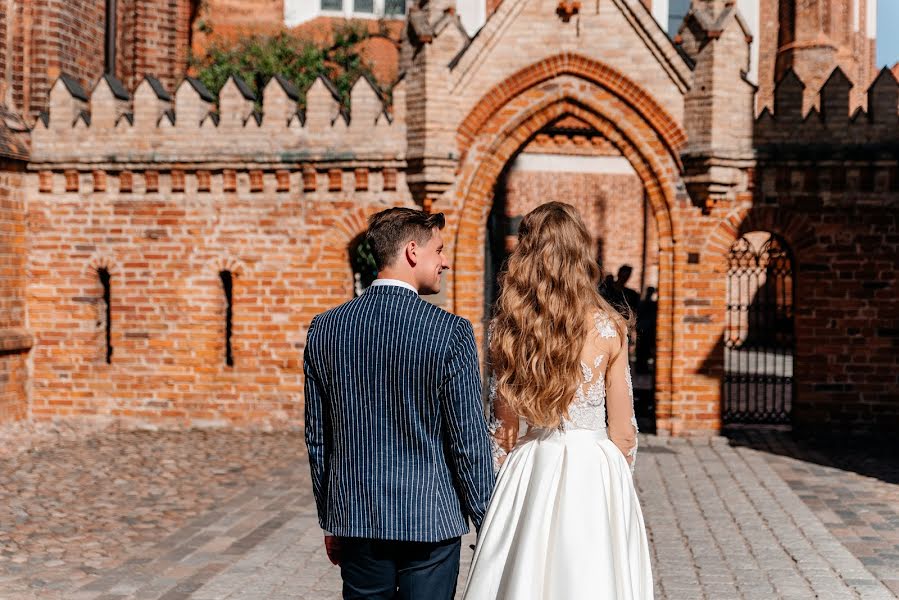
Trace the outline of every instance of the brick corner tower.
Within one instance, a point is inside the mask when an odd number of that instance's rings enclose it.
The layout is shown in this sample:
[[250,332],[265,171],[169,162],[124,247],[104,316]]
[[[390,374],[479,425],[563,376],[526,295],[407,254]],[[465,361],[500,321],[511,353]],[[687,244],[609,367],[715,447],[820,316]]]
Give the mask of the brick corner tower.
[[[779,0],[777,7],[777,36],[774,63],[773,81],[760,81],[760,97],[759,108],[770,105],[774,87],[788,70],[793,70],[806,87],[803,110],[808,111],[815,103],[819,90],[836,67],[840,67],[854,85],[850,102],[850,110],[864,105],[866,90],[876,76],[876,0]],[[763,53],[773,51],[771,47],[762,49]]]

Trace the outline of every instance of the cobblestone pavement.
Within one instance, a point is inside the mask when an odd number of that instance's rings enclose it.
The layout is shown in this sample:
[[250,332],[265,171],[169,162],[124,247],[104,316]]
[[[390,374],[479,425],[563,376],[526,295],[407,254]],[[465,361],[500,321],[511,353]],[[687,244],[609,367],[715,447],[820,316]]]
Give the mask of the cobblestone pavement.
[[770,465],[834,535],[876,576],[899,597],[899,448],[895,443],[887,444],[855,439],[844,440],[838,443],[831,440],[799,439],[784,432],[747,429],[728,433],[733,444],[754,448],[766,453]]
[[40,444],[25,444],[21,432],[0,430],[0,439],[22,445],[30,451],[11,452],[7,443],[0,455],[0,599],[39,598],[69,598],[72,589],[88,583],[125,561],[126,569],[156,555],[168,553],[167,543],[175,543],[185,532],[199,527],[236,494],[262,486],[277,486],[292,473],[307,469],[305,459],[298,454],[303,442],[298,434],[279,434],[193,431],[188,433],[127,431],[112,428],[97,433],[89,427],[82,432],[65,429],[49,436],[45,428],[34,433]]
[[[163,433],[109,431],[0,459],[0,599],[122,600],[127,598],[177,600],[339,598],[339,573],[325,558],[314,511],[301,435],[222,432]],[[884,584],[893,585],[896,523],[896,482],[855,478],[859,476],[772,450],[785,440],[774,437],[731,445],[723,437],[707,442],[672,440],[643,436],[636,480],[652,545],[658,599],[878,599],[895,597]],[[464,546],[462,580],[472,553]]]

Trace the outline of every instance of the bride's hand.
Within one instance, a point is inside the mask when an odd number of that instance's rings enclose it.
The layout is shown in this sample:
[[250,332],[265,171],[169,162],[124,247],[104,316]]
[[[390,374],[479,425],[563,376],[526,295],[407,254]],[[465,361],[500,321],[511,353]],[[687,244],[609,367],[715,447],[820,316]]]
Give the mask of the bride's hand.
[[511,452],[517,441],[517,431],[506,427],[499,427],[494,434],[494,437],[498,445],[507,453]]

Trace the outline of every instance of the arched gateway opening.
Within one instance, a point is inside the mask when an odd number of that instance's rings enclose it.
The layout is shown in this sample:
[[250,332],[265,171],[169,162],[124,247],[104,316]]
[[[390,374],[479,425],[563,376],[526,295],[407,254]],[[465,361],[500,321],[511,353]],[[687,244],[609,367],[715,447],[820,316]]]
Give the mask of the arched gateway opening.
[[[676,184],[680,181],[679,152],[686,138],[680,126],[641,88],[606,66],[576,55],[562,55],[529,67],[497,86],[478,103],[458,131],[463,154],[457,190],[461,207],[454,247],[453,309],[472,322],[482,341],[495,278],[508,236],[513,236],[518,216],[529,210],[529,205],[551,200],[563,200],[579,206],[598,243],[596,251],[606,270],[618,268],[625,259],[639,263],[640,277],[633,282],[658,289],[655,352],[649,403],[655,406],[655,420],[659,427],[667,430],[671,415],[671,391],[674,303],[677,288],[674,265]],[[589,190],[578,198],[560,197],[557,190],[544,199],[538,193],[510,190],[510,184],[523,163],[566,161],[561,152],[539,152],[548,143],[570,144],[579,146],[579,159],[568,158],[570,163],[612,159],[632,181],[630,185],[614,180],[602,199]],[[621,250],[627,231],[610,231],[608,216],[620,209],[614,205],[620,199],[639,212],[645,207],[646,223],[640,226],[639,262]]]

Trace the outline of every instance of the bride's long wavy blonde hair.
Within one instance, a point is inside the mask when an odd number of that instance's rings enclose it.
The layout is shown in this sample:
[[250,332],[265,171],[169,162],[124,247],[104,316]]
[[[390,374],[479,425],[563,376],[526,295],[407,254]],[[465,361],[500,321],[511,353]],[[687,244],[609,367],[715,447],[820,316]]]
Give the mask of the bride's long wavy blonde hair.
[[511,409],[536,427],[555,427],[561,422],[581,380],[580,359],[592,313],[599,308],[613,318],[623,340],[627,324],[598,292],[601,273],[594,257],[594,246],[586,227],[574,206],[559,202],[550,202],[537,207],[525,216],[519,228],[519,243],[509,258],[503,274],[489,341],[489,359],[496,381],[498,397]]

